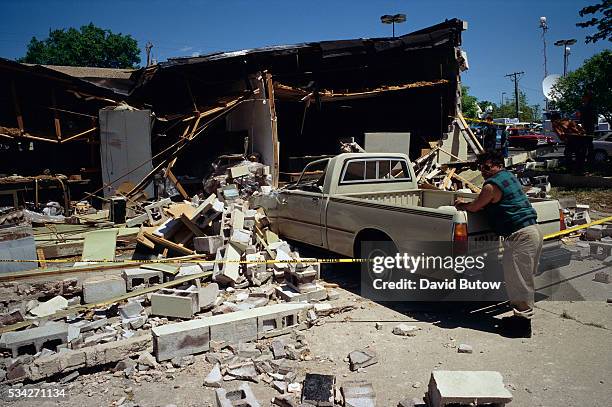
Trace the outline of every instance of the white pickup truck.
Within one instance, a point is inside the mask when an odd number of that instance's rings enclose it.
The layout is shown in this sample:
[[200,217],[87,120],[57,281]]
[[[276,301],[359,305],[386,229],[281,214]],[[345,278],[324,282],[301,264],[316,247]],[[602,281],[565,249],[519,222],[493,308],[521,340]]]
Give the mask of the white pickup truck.
[[[335,157],[312,162],[305,167],[298,181],[279,189],[276,198],[264,204],[276,233],[286,238],[322,248],[342,255],[356,258],[369,257],[367,253],[360,253],[361,241],[392,241],[398,251],[403,252],[414,241],[445,241],[463,244],[481,240],[494,241],[496,237],[482,213],[471,213],[456,210],[453,205],[458,196],[468,201],[475,198],[477,194],[423,189],[419,189],[411,163],[405,154],[393,153],[345,153]],[[530,199],[538,215],[537,222],[544,235],[559,231],[564,225],[557,201],[546,199]],[[546,244],[558,248],[559,241]]]

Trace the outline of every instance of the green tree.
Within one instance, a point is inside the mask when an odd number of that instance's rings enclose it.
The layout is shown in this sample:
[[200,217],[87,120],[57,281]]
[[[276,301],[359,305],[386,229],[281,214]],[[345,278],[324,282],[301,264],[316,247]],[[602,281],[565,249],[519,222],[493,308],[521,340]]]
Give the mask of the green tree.
[[594,43],[601,39],[611,41],[612,43],[612,0],[604,0],[600,3],[582,8],[579,12],[581,17],[588,15],[601,13],[603,15],[598,17],[593,17],[589,20],[577,23],[576,25],[583,28],[596,27],[598,31],[592,35],[587,35],[585,42],[587,43],[591,42]]
[[582,66],[559,80],[553,88],[558,97],[556,105],[560,110],[569,113],[576,111],[582,105],[582,98],[587,92],[592,94],[592,101],[599,114],[603,115],[608,123],[612,123],[612,84],[610,80],[612,77],[612,50],[606,50],[586,60]]
[[462,113],[464,117],[473,118],[477,118],[478,105],[477,104],[477,99],[475,96],[469,95],[469,87],[462,84],[461,89],[461,99]]
[[47,39],[39,40],[34,36],[29,43],[26,55],[17,61],[26,63],[56,65],[81,66],[116,68],[131,68],[140,62],[140,51],[136,40],[129,35],[115,34],[110,31],[97,27],[91,23],[82,27],[78,30],[74,28],[51,30]]
[[[529,105],[525,92],[519,90],[519,121],[526,122],[533,122],[541,120],[541,107],[537,104],[533,105]],[[516,111],[514,99],[509,99],[504,104],[499,106],[492,104],[494,108],[492,114],[493,118],[512,118],[516,117]]]

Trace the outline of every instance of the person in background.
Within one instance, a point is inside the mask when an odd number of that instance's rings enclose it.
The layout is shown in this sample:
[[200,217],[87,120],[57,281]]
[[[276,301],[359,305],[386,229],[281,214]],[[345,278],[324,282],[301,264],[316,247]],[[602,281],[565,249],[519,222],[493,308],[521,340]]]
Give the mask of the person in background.
[[484,143],[483,147],[485,151],[491,151],[495,149],[496,145],[496,137],[497,131],[495,126],[493,122],[492,116],[488,115],[486,119],[486,123],[483,130],[484,136]]
[[500,149],[502,154],[504,158],[507,158],[509,154],[508,147],[509,142],[508,139],[509,134],[508,130],[509,126],[503,124],[500,128],[501,132],[500,143]]
[[504,250],[502,264],[506,290],[513,310],[513,315],[502,319],[502,334],[508,337],[531,338],[531,319],[534,313],[534,276],[538,268],[543,244],[543,235],[537,225],[537,214],[524,192],[520,183],[514,174],[504,169],[504,159],[499,151],[488,151],[477,156],[477,163],[485,181],[481,192],[474,201],[466,203],[461,200],[455,202],[456,209],[477,212],[482,210],[496,233],[504,238]]
[[576,172],[582,173],[584,172],[585,162],[589,167],[592,163],[593,155],[593,140],[598,117],[595,107],[592,100],[592,94],[590,90],[587,90],[582,97],[582,103],[579,109],[578,114],[580,122],[585,134],[579,138],[579,144],[576,159]]

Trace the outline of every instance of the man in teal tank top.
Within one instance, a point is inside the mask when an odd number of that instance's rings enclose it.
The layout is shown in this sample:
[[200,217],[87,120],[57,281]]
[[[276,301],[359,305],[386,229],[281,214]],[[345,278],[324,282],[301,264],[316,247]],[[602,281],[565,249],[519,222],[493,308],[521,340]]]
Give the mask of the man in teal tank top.
[[466,210],[472,212],[484,211],[495,232],[504,238],[504,253],[502,263],[506,288],[514,313],[512,317],[504,318],[502,326],[507,336],[516,337],[531,337],[531,320],[534,310],[534,276],[538,267],[544,237],[537,226],[537,214],[523,191],[520,183],[514,174],[504,169],[504,159],[499,151],[488,151],[478,156],[477,163],[485,180],[482,190],[476,199],[471,203],[457,202],[456,207],[460,210]]

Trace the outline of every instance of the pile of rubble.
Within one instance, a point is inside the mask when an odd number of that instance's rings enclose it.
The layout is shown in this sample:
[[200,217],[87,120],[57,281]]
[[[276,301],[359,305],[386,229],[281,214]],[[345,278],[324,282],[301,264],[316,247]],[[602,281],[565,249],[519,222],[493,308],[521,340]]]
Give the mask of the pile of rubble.
[[[151,380],[191,364],[195,354],[207,352],[206,359],[215,365],[204,381],[205,386],[217,387],[219,406],[230,396],[220,385],[228,380],[263,381],[288,396],[303,394],[303,386],[297,378],[296,362],[312,359],[308,345],[300,331],[315,323],[323,316],[344,311],[318,301],[339,297],[332,285],[325,286],[320,279],[320,265],[316,260],[303,258],[271,230],[268,218],[262,210],[251,208],[246,198],[254,194],[270,193],[271,188],[264,183],[268,176],[261,165],[242,164],[229,168],[226,176],[214,175],[206,185],[214,185],[217,191],[206,198],[176,203],[166,199],[145,205],[143,214],[128,220],[128,225],[142,224],[134,257],[147,255],[156,261],[121,264],[121,274],[107,274],[78,281],[74,279],[36,284],[15,284],[0,319],[1,338],[0,382],[12,384],[24,381],[57,380],[63,383],[73,380],[83,368],[107,369],[134,379],[147,377]],[[293,406],[291,399],[281,397],[275,402]],[[83,261],[85,265],[96,265],[91,261]],[[271,339],[282,334],[285,338]],[[251,394],[245,387],[243,394]]]

